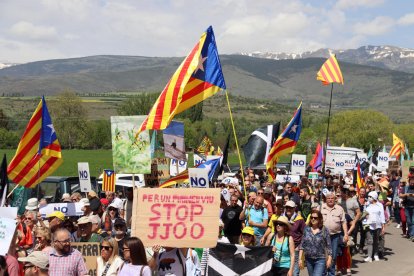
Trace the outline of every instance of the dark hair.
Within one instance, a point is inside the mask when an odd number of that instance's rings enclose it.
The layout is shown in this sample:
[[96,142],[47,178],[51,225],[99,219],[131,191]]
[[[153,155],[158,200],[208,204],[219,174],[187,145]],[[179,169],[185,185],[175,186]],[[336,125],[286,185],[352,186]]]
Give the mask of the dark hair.
[[125,240],[125,245],[130,251],[130,255],[131,263],[134,265],[142,265],[147,266],[148,264],[146,256],[146,254],[144,246],[141,240],[137,237],[130,237]]
[[4,276],[9,276],[9,274],[7,268],[6,260],[4,256],[0,256],[0,266],[1,270],[4,270]]
[[323,217],[320,211],[318,210],[313,209],[310,214],[312,217],[312,214],[317,214],[318,218],[318,226],[321,230],[323,226]]

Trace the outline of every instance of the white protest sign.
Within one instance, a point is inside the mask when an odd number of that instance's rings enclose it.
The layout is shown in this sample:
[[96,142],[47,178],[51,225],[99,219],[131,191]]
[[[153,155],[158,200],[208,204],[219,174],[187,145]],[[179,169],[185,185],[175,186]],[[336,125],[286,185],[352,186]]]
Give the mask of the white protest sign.
[[228,203],[230,202],[230,194],[227,188],[225,188],[221,190],[221,194]]
[[305,175],[306,171],[306,155],[292,154],[291,175]]
[[298,175],[276,175],[276,182],[279,183],[288,183],[286,182],[292,183],[296,183],[300,180],[300,176]]
[[0,207],[0,218],[5,218],[16,219],[18,210],[18,207]]
[[206,162],[205,161],[200,155],[196,154],[193,155],[194,163],[194,167],[196,167],[202,163]]
[[49,204],[44,206],[39,209],[39,213],[40,212],[42,217],[46,217],[46,215],[51,213],[55,211],[60,211],[66,216],[81,216],[83,215],[83,211],[81,210],[83,206],[82,203],[52,203],[54,204]]
[[389,161],[389,153],[385,152],[379,152],[377,162],[378,160],[377,166],[377,170],[383,171],[384,170],[388,169]]
[[367,154],[362,152],[358,152],[357,155],[359,160],[362,165],[363,162],[367,162],[369,161],[368,158]]
[[225,178],[220,182],[225,184],[228,185],[238,185],[239,183],[238,179],[233,177],[227,177]]
[[189,179],[191,186],[191,187],[202,188],[208,188],[209,186],[208,170],[207,169],[199,168],[189,168],[188,173],[189,171]]
[[9,218],[5,217],[0,217],[0,256],[5,256],[8,252],[11,243],[16,227],[16,220],[14,219]]
[[[170,176],[176,176],[177,174],[177,160],[175,159],[171,159],[170,166]],[[184,171],[187,167],[188,153],[186,156],[187,159],[185,160],[179,160],[178,163],[178,173],[180,173]]]
[[363,151],[359,149],[355,148],[339,147],[328,147],[326,154],[326,158],[325,169],[330,169],[333,174],[345,174],[346,170],[353,170],[355,166],[356,162],[356,153],[362,153]]
[[88,192],[92,190],[91,187],[91,183],[89,169],[89,164],[86,162],[79,162],[78,165],[78,170],[79,180],[81,192]]

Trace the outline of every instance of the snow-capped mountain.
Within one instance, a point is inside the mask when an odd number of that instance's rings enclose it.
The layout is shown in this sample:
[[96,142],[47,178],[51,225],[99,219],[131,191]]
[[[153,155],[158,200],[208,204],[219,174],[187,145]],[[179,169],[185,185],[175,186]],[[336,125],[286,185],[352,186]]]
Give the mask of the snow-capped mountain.
[[288,53],[278,52],[274,53],[270,52],[262,52],[242,53],[242,55],[248,55],[248,56],[278,60],[295,59],[299,59],[315,57],[322,57],[327,58],[332,53],[336,54],[338,60],[353,63],[373,66],[414,73],[414,49],[403,48],[392,46],[370,46],[365,46],[355,49],[337,50],[324,48],[314,51],[309,51],[301,53]]
[[4,63],[0,62],[0,70],[4,68],[10,67],[18,64],[15,63],[5,63],[7,62]]

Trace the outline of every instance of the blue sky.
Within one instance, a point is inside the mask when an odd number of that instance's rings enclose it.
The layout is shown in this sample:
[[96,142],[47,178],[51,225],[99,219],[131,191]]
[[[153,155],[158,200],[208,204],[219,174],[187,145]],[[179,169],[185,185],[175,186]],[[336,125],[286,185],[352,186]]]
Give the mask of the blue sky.
[[403,0],[287,0],[219,0],[201,1],[179,0],[68,0],[1,0],[0,5],[0,62],[27,62],[40,60],[105,54],[153,56],[185,56],[208,26],[213,25],[215,31],[219,52],[225,54],[259,51],[284,52],[300,52],[325,48],[341,49],[354,48],[365,45],[391,45],[409,48],[414,48],[414,6],[411,1]]

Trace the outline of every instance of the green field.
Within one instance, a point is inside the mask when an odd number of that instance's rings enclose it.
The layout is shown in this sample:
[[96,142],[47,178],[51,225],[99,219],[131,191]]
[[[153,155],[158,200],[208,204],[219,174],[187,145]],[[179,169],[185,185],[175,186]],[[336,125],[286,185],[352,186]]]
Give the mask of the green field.
[[[102,173],[103,169],[113,169],[112,160],[112,150],[64,150],[62,151],[64,162],[59,168],[53,175],[58,176],[77,176],[78,171],[77,162],[88,162],[90,170],[91,176],[95,176],[97,177]],[[238,159],[237,152],[230,152],[228,158],[228,165],[238,165],[239,163]],[[10,162],[15,153],[16,150],[0,149],[1,158],[6,153],[8,163]],[[193,154],[189,152],[189,161],[190,167],[192,167],[193,161]],[[289,156],[281,158],[280,162],[289,162]],[[157,156],[162,157],[162,152],[159,150]],[[244,157],[241,151],[242,161],[245,162]]]

